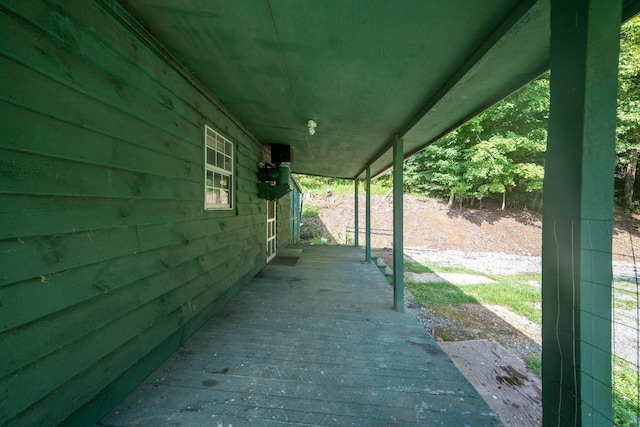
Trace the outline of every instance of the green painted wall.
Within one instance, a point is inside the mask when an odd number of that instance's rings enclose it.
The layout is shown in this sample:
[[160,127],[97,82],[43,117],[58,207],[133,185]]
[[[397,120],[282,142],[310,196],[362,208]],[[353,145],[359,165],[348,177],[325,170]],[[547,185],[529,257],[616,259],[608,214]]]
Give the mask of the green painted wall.
[[291,237],[290,227],[291,201],[291,191],[287,195],[277,200],[277,214],[276,218],[277,224],[277,246],[280,247],[288,245]]
[[[18,425],[91,424],[139,382],[265,264],[266,202],[257,198],[257,167],[262,150],[213,104],[166,61],[98,3],[90,1],[26,2],[18,0],[0,4],[0,301],[0,425]],[[206,123],[236,141],[236,205],[233,211],[204,211],[203,206],[203,128]],[[288,236],[288,198],[283,198],[278,212],[280,232]]]

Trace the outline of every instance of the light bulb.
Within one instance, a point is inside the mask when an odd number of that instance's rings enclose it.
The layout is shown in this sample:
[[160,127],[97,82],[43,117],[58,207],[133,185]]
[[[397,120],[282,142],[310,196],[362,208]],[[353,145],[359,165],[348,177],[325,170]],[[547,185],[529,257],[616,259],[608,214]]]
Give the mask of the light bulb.
[[308,127],[309,135],[314,135],[315,133],[315,128],[317,127],[317,123],[313,120],[309,119],[307,123]]

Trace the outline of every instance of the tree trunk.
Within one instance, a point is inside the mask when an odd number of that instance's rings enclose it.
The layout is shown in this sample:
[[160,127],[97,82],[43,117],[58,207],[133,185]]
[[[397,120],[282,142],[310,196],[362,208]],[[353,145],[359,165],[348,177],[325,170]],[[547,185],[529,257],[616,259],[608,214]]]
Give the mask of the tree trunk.
[[450,207],[453,205],[454,197],[454,191],[455,190],[451,189],[448,204],[447,206]]
[[505,209],[506,201],[506,189],[503,193],[502,204],[501,210],[504,210]]
[[633,149],[629,151],[629,160],[626,167],[625,176],[625,180],[623,198],[624,203],[627,207],[631,207],[633,203],[633,198],[636,176],[637,167],[638,159],[638,151]]

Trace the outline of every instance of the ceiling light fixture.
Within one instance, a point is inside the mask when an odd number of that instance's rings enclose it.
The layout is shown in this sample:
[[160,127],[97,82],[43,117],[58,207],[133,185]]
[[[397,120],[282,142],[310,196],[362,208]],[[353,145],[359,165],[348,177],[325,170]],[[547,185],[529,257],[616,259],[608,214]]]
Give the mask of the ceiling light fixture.
[[308,122],[307,122],[309,135],[313,135],[315,134],[315,130],[317,126],[317,124],[315,121],[310,119]]

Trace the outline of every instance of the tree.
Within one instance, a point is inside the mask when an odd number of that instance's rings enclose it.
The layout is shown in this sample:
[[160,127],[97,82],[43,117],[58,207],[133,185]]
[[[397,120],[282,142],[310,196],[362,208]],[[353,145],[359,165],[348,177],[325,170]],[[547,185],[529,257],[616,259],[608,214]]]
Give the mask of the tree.
[[[409,191],[422,191],[448,197],[450,206],[455,198],[474,198],[482,200],[495,194],[501,194],[503,209],[506,204],[508,192],[513,203],[534,199],[541,200],[544,159],[549,101],[549,75],[545,74],[509,97],[490,108],[469,122],[417,154],[406,162],[406,186]],[[632,208],[637,197],[634,191],[638,184],[637,173],[640,154],[640,16],[631,20],[622,27],[620,44],[616,177],[619,184],[618,197],[623,205]]]
[[455,131],[438,142],[417,153],[405,162],[404,179],[406,188],[410,191],[441,194],[449,196],[449,207],[456,196],[464,196],[468,191],[470,187],[464,180],[465,149],[458,145],[457,132]]
[[630,208],[633,206],[634,192],[637,173],[638,157],[640,150],[640,17],[635,17],[622,27],[621,36],[619,68],[618,113],[617,140],[616,150],[618,158],[617,175],[624,181],[621,198],[622,204]]
[[475,198],[481,201],[492,194],[502,194],[502,207],[505,208],[507,190],[516,195],[540,191],[542,187],[544,153],[546,146],[546,122],[548,115],[549,95],[548,76],[546,75],[517,92],[406,161],[406,186],[412,191],[425,191],[449,197],[449,206],[455,198]]

